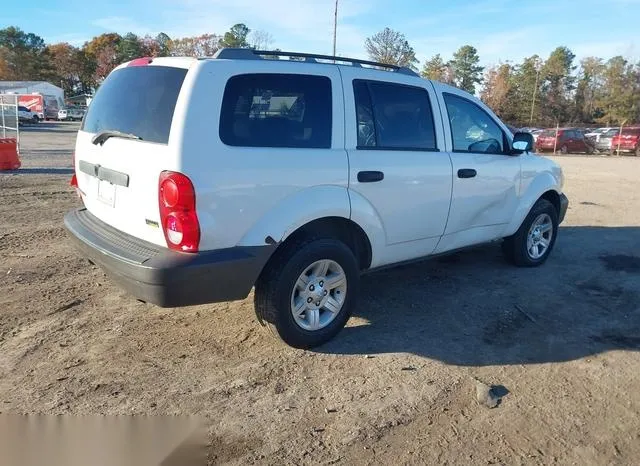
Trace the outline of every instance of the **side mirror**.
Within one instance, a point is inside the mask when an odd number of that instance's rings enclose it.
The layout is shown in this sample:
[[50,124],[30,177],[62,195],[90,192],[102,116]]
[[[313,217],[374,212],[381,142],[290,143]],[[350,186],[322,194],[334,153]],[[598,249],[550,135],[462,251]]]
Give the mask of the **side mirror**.
[[515,151],[524,152],[532,150],[534,145],[534,139],[532,134],[525,132],[516,132],[514,136],[513,142],[512,146]]

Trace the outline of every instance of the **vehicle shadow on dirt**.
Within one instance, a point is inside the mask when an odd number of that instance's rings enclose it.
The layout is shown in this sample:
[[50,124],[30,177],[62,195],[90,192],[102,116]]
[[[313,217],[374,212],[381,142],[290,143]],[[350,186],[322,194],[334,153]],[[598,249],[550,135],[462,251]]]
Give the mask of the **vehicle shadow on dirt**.
[[77,133],[80,127],[79,124],[59,122],[54,123],[52,122],[45,123],[40,123],[32,125],[26,126],[21,126],[20,131],[25,133],[30,132],[38,132],[43,133],[47,132],[64,133]]
[[19,168],[21,169],[8,171],[0,172],[0,174],[26,175],[43,175],[41,174],[50,175],[71,175],[75,172],[73,168]]
[[551,257],[543,267],[529,269],[516,268],[506,263],[497,244],[422,263],[363,276],[360,302],[349,327],[345,328],[338,337],[317,350],[324,353],[339,354],[376,354],[406,352],[461,366],[524,364],[566,361],[614,349],[640,349],[640,227],[563,227]]

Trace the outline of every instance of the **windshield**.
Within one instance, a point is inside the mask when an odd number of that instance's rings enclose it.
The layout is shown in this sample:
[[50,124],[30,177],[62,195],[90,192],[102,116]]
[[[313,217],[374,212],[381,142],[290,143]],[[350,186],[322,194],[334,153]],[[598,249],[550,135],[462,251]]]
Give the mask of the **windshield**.
[[187,71],[186,69],[160,66],[136,66],[116,70],[107,77],[98,90],[89,108],[82,126],[83,131],[94,133],[105,131],[117,131],[136,135],[145,141],[164,144],[168,142],[171,123],[177,99]]

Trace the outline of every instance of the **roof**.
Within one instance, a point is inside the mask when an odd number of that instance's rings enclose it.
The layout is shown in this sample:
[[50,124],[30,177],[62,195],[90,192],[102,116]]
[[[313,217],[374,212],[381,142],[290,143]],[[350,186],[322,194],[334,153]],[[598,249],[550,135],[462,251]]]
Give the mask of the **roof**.
[[0,90],[8,90],[18,88],[34,87],[38,85],[45,84],[55,87],[60,88],[46,81],[0,81]]

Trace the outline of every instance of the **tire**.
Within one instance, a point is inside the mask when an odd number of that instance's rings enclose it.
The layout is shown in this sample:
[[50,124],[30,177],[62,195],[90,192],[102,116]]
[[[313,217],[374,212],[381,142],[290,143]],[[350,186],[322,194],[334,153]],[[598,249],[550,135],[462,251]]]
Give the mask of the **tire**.
[[565,155],[569,153],[568,150],[567,146],[565,145],[563,145],[560,149],[561,154]]
[[[545,199],[539,199],[534,205],[518,230],[515,234],[509,237],[505,238],[502,244],[502,248],[505,258],[514,265],[521,267],[534,267],[542,265],[547,259],[553,249],[557,237],[558,227],[558,214],[553,204]],[[548,244],[540,256],[535,257],[530,253],[529,246],[529,238],[535,223],[546,215],[549,220],[552,228],[547,238],[543,232],[540,238],[548,241]],[[542,251],[542,246],[535,246],[538,252]]]
[[[333,338],[346,324],[357,301],[360,277],[356,259],[352,251],[342,242],[329,238],[303,238],[285,246],[284,250],[276,252],[259,278],[255,286],[254,304],[257,317],[261,324],[269,329],[274,336],[289,345],[298,348],[311,348],[322,344]],[[333,303],[342,298],[342,305],[336,313],[330,312],[322,306],[315,321],[319,327],[324,319],[327,324],[315,330],[305,329],[300,321],[307,319],[313,321],[314,310],[307,310],[308,306],[313,306],[317,303],[305,304],[310,297],[303,299],[301,293],[310,293],[311,285],[300,288],[299,281],[308,268],[319,261],[333,263],[338,265],[344,273],[344,288],[328,290],[327,300],[333,298]],[[309,274],[316,287],[313,292],[322,294],[321,281],[314,277],[315,270]],[[297,302],[305,309],[295,319],[293,308]],[[330,268],[325,277],[337,277],[340,273],[333,273]]]

